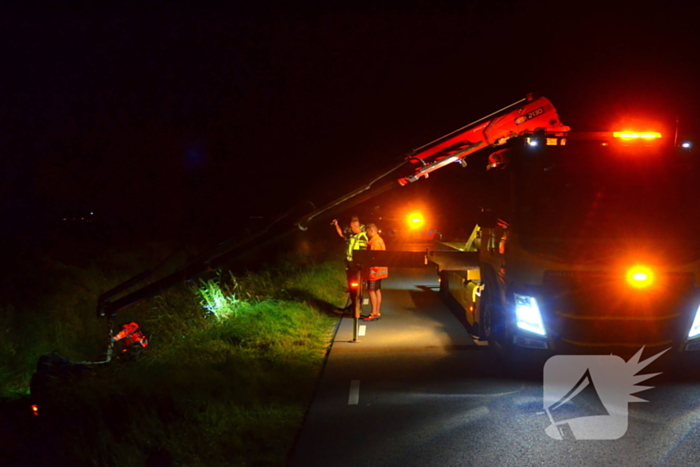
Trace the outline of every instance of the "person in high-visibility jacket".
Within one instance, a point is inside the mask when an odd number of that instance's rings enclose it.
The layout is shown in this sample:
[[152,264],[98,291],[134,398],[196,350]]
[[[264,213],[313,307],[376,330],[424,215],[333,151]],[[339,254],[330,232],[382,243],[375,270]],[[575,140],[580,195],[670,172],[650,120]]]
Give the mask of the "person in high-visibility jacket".
[[352,311],[355,307],[355,291],[353,285],[357,280],[357,275],[358,271],[353,262],[353,255],[354,251],[366,249],[368,240],[364,227],[360,222],[358,216],[353,216],[351,219],[349,232],[344,232],[340,227],[338,221],[334,218],[333,223],[339,236],[346,240],[346,273],[349,295],[349,303],[342,311]]
[[[367,288],[370,300],[371,308],[371,314],[363,319],[365,321],[371,321],[380,319],[381,315],[380,311],[382,299],[381,290],[381,285],[382,279],[388,278],[388,268],[384,266],[369,267],[367,274]],[[367,224],[367,232],[369,239],[368,244],[369,250],[387,250],[384,241],[379,235],[378,229],[375,224]]]
[[134,322],[122,325],[122,331],[110,338],[112,344],[123,339],[122,353],[131,353],[138,354],[141,350],[146,348],[149,344],[148,340],[144,333],[140,329],[138,324]]

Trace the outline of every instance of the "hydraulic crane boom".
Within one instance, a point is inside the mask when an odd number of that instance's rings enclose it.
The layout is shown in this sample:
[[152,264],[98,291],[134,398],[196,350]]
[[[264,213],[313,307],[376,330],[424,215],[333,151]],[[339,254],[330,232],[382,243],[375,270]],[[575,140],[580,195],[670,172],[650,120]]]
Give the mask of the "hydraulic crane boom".
[[412,174],[397,181],[402,186],[416,181],[422,177],[428,178],[430,173],[454,162],[465,164],[464,160],[467,156],[488,146],[498,146],[503,144],[511,138],[538,131],[553,132],[568,132],[570,128],[562,124],[554,107],[550,101],[543,97],[533,98],[531,95],[521,100],[421,147],[414,150],[407,158],[411,162],[422,165]]
[[[429,174],[454,162],[466,166],[465,158],[471,154],[486,148],[501,145],[512,138],[540,131],[547,133],[567,133],[571,128],[562,124],[552,103],[544,97],[535,97],[532,94],[491,114],[411,151],[402,162],[371,182],[306,215],[294,224],[304,231],[311,220],[330,211],[343,210],[398,186],[403,186],[416,181],[422,177],[428,178]],[[418,164],[418,167],[413,167],[412,172],[397,179],[390,180],[388,176],[409,163]]]

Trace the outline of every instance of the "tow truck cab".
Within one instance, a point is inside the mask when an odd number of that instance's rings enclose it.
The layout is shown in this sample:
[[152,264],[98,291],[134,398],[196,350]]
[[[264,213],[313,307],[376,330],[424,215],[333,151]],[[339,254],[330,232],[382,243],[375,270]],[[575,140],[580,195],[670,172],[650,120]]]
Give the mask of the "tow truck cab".
[[610,133],[565,134],[554,137],[539,135],[517,138],[489,157],[488,170],[483,173],[480,202],[484,214],[468,241],[446,243],[457,250],[478,252],[479,269],[457,271],[441,270],[441,292],[452,302],[458,303],[479,340],[512,352],[524,347],[551,353],[609,353],[611,348],[635,351],[642,347],[658,351],[670,348],[686,353],[700,350],[700,197],[698,160],[690,148],[665,143],[660,134]]

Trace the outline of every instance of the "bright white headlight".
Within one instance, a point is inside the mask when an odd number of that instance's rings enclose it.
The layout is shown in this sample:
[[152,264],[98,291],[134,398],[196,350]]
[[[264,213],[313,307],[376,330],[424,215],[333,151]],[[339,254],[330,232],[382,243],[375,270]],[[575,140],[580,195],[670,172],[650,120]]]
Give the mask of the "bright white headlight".
[[[542,320],[540,311],[538,306],[537,301],[534,297],[516,294],[514,294],[516,321],[518,328],[543,336],[546,336],[546,332]],[[698,333],[700,333],[700,322],[698,322]]]
[[688,334],[688,339],[693,338],[699,335],[700,335],[700,306],[699,306],[695,314],[694,320],[691,326],[690,330]]

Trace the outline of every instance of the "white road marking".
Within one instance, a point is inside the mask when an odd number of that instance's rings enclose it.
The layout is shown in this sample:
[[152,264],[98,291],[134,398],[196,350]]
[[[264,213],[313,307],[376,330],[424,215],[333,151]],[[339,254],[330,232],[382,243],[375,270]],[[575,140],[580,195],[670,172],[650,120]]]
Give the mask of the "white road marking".
[[365,336],[366,332],[366,325],[360,325],[359,328],[359,336]]
[[359,401],[359,392],[360,380],[352,380],[350,386],[348,401],[348,405],[358,405]]

